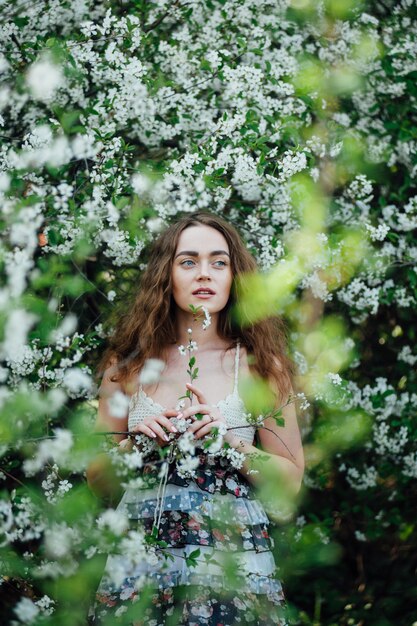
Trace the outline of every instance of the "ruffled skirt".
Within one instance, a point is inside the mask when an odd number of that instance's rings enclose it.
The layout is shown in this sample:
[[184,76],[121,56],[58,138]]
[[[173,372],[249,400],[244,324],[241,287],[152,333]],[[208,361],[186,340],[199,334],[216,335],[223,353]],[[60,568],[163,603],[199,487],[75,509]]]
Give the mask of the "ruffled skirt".
[[[224,459],[202,454],[194,478],[186,479],[179,477],[173,464],[169,468],[167,485],[162,500],[158,503],[158,470],[149,464],[142,470],[145,486],[139,489],[127,488],[117,508],[129,517],[130,529],[136,529],[149,540],[147,553],[140,557],[129,559],[126,554],[110,555],[89,616],[89,624],[123,624],[135,626],[231,626],[237,624],[259,626],[275,624],[285,626],[285,601],[281,583],[276,577],[276,567],[272,553],[273,541],[268,532],[269,520],[261,504],[255,497],[250,483]],[[155,510],[159,505],[162,509],[156,545],[152,545],[152,532]]]

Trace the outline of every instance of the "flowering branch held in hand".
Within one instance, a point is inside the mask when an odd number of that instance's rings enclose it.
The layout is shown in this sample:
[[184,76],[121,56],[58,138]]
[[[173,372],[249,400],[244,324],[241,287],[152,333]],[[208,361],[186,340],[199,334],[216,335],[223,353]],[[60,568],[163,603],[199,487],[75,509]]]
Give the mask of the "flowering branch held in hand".
[[[187,346],[181,345],[178,348],[181,355],[185,356],[188,351],[189,359],[187,372],[190,377],[190,383],[192,384],[194,380],[198,377],[198,367],[194,367],[196,362],[195,356],[191,356],[191,353],[197,350],[198,346],[196,341],[192,340],[192,329],[188,328],[189,339]],[[195,307],[191,304],[188,306],[193,314],[193,320],[197,322],[203,312],[204,318],[202,325],[204,331],[211,325],[211,318],[207,309],[202,306]],[[187,389],[185,395],[180,397],[179,400],[186,398],[190,399],[190,405],[192,404],[193,394],[189,389]]]

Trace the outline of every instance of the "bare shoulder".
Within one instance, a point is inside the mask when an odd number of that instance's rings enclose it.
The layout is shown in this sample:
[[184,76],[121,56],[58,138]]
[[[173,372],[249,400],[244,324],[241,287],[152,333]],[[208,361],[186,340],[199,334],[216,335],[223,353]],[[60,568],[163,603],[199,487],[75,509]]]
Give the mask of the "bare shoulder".
[[118,372],[118,364],[117,357],[112,357],[103,373],[99,390],[99,395],[108,395],[112,393],[117,390],[125,391],[123,384],[115,379]]
[[[124,389],[121,383],[113,379],[118,371],[117,359],[113,359],[109,363],[103,374],[100,387],[98,391],[99,395],[98,410],[96,424],[97,429],[103,431],[120,431],[126,430],[127,426],[128,413],[127,408],[125,416],[121,417],[115,417],[111,406],[112,398],[120,392],[124,393]],[[115,441],[120,441],[123,435],[114,435]]]

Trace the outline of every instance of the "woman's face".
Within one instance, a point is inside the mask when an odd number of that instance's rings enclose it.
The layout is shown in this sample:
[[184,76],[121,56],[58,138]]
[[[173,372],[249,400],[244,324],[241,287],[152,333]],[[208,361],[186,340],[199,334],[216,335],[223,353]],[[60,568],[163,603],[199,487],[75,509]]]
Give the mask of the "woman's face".
[[[228,245],[223,235],[214,228],[205,225],[189,226],[181,233],[174,256],[172,271],[172,295],[178,307],[190,314],[189,304],[206,307],[209,313],[216,313],[222,310],[227,304],[233,279]],[[204,289],[211,293],[203,293]]]

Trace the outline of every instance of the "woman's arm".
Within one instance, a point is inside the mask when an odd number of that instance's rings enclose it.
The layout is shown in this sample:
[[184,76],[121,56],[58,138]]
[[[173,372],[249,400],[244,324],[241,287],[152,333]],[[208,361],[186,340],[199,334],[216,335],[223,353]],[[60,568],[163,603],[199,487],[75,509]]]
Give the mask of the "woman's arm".
[[[95,428],[96,432],[117,431],[127,431],[128,421],[128,412],[123,418],[117,418],[112,415],[110,410],[109,401],[116,392],[124,392],[122,386],[118,383],[111,381],[111,377],[117,372],[117,366],[114,360],[105,371],[102,380],[99,390],[99,401],[97,418]],[[95,458],[89,465],[87,469],[87,482],[91,490],[99,497],[108,497],[112,498],[118,495],[121,491],[120,482],[117,478],[108,455],[103,453]],[[119,443],[126,438],[124,435],[113,435],[113,439]]]
[[[266,419],[263,427],[258,430],[261,449],[241,440],[238,434],[229,432],[225,439],[230,445],[240,452],[244,453],[246,458],[240,471],[254,484],[262,484],[263,476],[275,475],[288,486],[290,492],[297,493],[301,486],[304,469],[304,457],[300,433],[297,421],[294,404],[290,403],[282,409],[282,416],[284,420],[284,426],[278,426],[272,417]],[[251,469],[260,472],[258,473],[250,473]]]
[[[275,378],[270,378],[268,382],[277,400],[275,410],[282,407],[280,416],[285,422],[280,426],[272,416],[264,420],[264,426],[258,430],[260,449],[239,439],[238,433],[230,436],[233,447],[245,454],[246,459],[240,471],[254,484],[262,484],[262,477],[271,476],[274,480],[274,477],[288,488],[290,494],[296,494],[300,489],[304,472],[304,455],[300,432],[298,425],[294,401],[287,404],[287,399],[294,396],[292,386],[288,390],[287,398],[282,398]],[[275,358],[275,363],[278,369],[282,371],[282,365],[278,358]],[[251,468],[256,473],[250,473]]]
[[[116,392],[126,392],[119,383],[112,382],[111,377],[117,372],[117,365],[113,361],[104,373],[99,390],[99,404],[96,425],[96,432],[120,431],[127,432],[128,428],[128,409],[122,418],[112,416],[109,405],[109,401]],[[102,453],[91,462],[87,470],[87,481],[91,490],[99,497],[118,498],[121,494],[120,481],[117,477],[108,454]],[[179,411],[168,409],[163,414],[146,416],[139,424],[132,428],[132,433],[142,434],[152,439],[161,447],[166,446],[169,440],[166,434],[170,432],[176,434],[177,430],[169,418],[178,417]],[[123,435],[113,435],[113,439],[118,443],[121,452],[126,452],[131,450],[133,446],[133,440]]]
[[[99,389],[99,401],[97,418],[96,423],[96,429],[98,432],[115,431],[120,431],[127,432],[128,422],[128,412],[126,408],[126,414],[121,418],[112,416],[110,409],[109,402],[116,392],[126,393],[120,383],[111,381],[112,376],[117,373],[117,364],[113,360],[105,371]],[[124,435],[113,435],[113,439],[118,443],[127,437]]]

